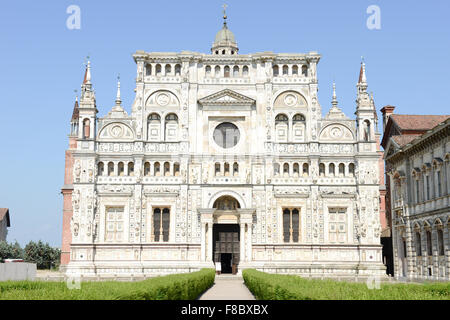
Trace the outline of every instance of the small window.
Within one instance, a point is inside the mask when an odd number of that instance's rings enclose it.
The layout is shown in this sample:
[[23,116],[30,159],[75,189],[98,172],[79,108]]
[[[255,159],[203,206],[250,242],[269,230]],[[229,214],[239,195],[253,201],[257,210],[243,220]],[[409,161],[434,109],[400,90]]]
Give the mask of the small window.
[[306,77],[308,76],[308,67],[305,65],[303,65],[302,68],[302,75]]
[[230,76],[230,68],[229,66],[225,66],[224,71],[224,76],[225,78],[229,78]]
[[175,74],[176,76],[180,76],[181,74],[181,66],[180,64],[176,64],[175,69]]
[[286,76],[288,75],[288,70],[289,70],[287,65],[284,65],[283,68],[283,75]]
[[128,164],[128,175],[130,176],[134,176],[134,164],[135,163],[131,162],[129,163]]
[[167,64],[165,67],[165,75],[170,75],[171,73],[172,68],[170,64]]
[[147,64],[146,67],[146,76],[151,76],[152,74],[152,66],[149,64]]
[[292,74],[294,75],[298,75],[298,66],[296,65],[294,65],[292,69]]
[[275,77],[279,76],[279,68],[276,64],[273,68],[273,76]]
[[335,174],[335,166],[332,162],[329,166],[329,174],[330,176],[334,176]]
[[104,174],[104,166],[103,162],[99,162],[98,165],[98,173],[97,171],[98,176],[103,176]]
[[249,70],[248,66],[244,66],[243,69],[243,76],[248,76]]

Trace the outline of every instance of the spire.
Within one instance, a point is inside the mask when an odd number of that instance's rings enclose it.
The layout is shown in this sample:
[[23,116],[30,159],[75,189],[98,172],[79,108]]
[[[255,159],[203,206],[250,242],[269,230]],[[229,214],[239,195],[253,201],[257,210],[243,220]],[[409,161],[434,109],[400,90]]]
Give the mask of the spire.
[[120,106],[122,102],[121,100],[120,83],[120,74],[119,74],[117,79],[118,79],[117,89],[116,100],[116,105]]
[[91,84],[91,76],[90,67],[91,69],[90,64],[90,60],[88,60],[84,79],[83,84]]
[[364,57],[362,57],[361,66],[358,84],[358,89],[359,93],[366,93],[368,87],[367,82],[366,71],[366,67],[364,59]]
[[71,121],[72,122],[78,122],[79,118],[79,111],[78,96],[76,96],[76,98],[75,102],[72,116]]

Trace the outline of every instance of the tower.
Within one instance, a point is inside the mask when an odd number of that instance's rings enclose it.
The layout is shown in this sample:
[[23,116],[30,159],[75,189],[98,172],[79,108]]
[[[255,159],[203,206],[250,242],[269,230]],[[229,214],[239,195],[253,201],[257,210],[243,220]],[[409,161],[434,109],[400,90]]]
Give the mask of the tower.
[[62,237],[61,260],[61,266],[64,266],[68,264],[70,260],[70,245],[72,238],[70,225],[73,214],[72,202],[73,184],[73,172],[74,160],[73,153],[77,150],[77,145],[79,126],[79,111],[78,96],[75,102],[71,120],[71,130],[69,136],[69,147],[65,154],[65,171],[64,184],[61,191],[63,195],[63,228]]
[[69,137],[69,147],[66,151],[65,156],[65,171],[64,184],[61,191],[63,195],[63,228],[62,237],[61,264],[62,268],[70,262],[70,246],[72,242],[73,206],[74,200],[73,198],[74,188],[73,184],[76,179],[80,180],[81,168],[81,163],[75,164],[74,153],[81,149],[83,150],[87,149],[94,153],[94,142],[96,118],[97,108],[96,110],[95,95],[92,89],[90,66],[90,61],[86,67],[84,79],[81,88],[81,96],[80,101],[76,98],[70,123],[71,127]]
[[367,91],[368,87],[366,73],[366,66],[364,60],[362,60],[359,79],[357,86],[356,114],[357,128],[357,138],[359,150],[361,152],[376,152],[376,141],[379,136],[377,125],[377,116],[373,98]]

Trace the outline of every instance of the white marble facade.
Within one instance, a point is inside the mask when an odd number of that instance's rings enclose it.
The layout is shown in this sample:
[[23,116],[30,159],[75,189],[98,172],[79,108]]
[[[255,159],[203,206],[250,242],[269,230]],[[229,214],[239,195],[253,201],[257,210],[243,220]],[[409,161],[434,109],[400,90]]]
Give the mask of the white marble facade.
[[138,51],[133,56],[137,66],[135,98],[130,115],[121,107],[120,90],[115,106],[106,116],[97,119],[89,65],[80,100],[79,117],[74,123],[72,134],[77,136],[77,146],[74,152],[70,261],[67,267],[68,274],[161,274],[192,271],[204,267],[213,267],[213,227],[218,224],[239,225],[239,270],[252,267],[271,272],[333,277],[385,275],[385,269],[381,261],[379,202],[379,165],[377,121],[374,103],[367,91],[367,82],[363,63],[357,94],[356,119],[350,119],[341,112],[334,94],[331,110],[324,118],[318,99],[317,65],[321,57],[318,53],[298,54],[276,54],[271,52],[240,54],[233,35],[224,22],[210,54],[184,51],[180,53]]

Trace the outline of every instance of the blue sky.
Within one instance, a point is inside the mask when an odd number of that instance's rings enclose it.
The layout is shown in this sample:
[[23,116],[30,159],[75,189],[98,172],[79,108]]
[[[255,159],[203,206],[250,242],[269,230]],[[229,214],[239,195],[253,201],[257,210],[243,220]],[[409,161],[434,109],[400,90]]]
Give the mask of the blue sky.
[[[60,192],[64,176],[64,153],[68,143],[69,123],[74,101],[74,90],[80,88],[83,74],[85,56],[91,55],[93,80],[100,117],[108,112],[114,104],[117,73],[121,74],[123,104],[129,112],[134,96],[136,70],[132,55],[136,50],[157,51],[178,51],[185,50],[209,52],[213,40],[222,23],[222,1],[215,0],[165,1],[76,1],[17,1],[3,1],[0,5],[0,151],[0,207],[10,207],[12,225],[8,237],[9,241],[17,240],[23,245],[30,240],[43,240],[58,247],[61,243],[62,213],[62,196]],[[318,68],[319,86],[319,98],[325,115],[330,107],[332,82],[336,79],[338,98],[341,107],[347,115],[353,116],[355,109],[356,87],[362,55],[366,59],[369,90],[373,91],[378,110],[387,104],[396,105],[398,113],[423,114],[448,114],[450,59],[450,2],[446,0],[414,1],[349,0],[345,1],[287,1],[228,0],[228,26],[235,34],[241,53],[268,51],[281,52],[302,52],[317,51],[323,56]],[[66,27],[67,9],[71,5],[78,5],[81,10],[81,30],[70,30]],[[381,10],[381,30],[369,30],[365,24],[370,15],[365,12],[370,5],[378,5]]]

